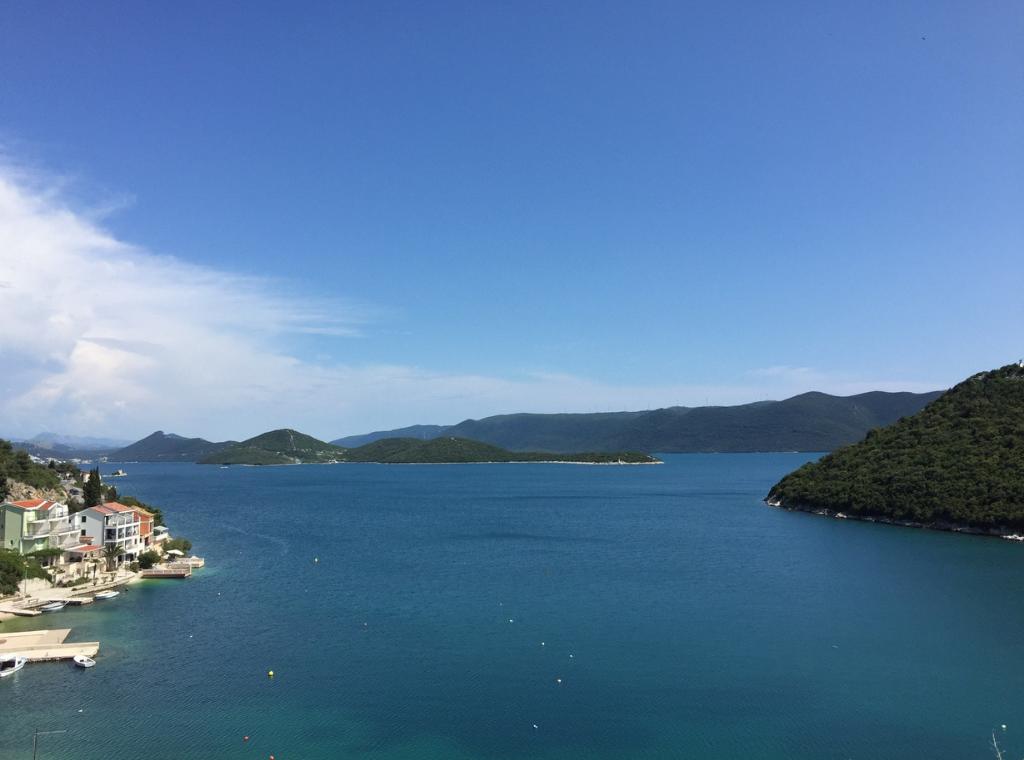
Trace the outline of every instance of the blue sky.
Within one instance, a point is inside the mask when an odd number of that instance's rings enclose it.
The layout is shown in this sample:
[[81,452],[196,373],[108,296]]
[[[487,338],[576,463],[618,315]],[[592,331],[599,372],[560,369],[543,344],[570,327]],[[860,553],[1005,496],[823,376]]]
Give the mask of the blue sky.
[[[586,411],[778,398],[812,388],[835,392],[941,387],[1024,354],[1024,212],[1024,7],[1017,3],[718,3],[215,3],[12,3],[0,4],[0,129],[7,231],[0,257],[0,301],[7,312],[49,281],[67,296],[59,306],[38,298],[31,313],[52,333],[41,350],[0,329],[0,353],[9,367],[0,433],[29,435],[43,428],[130,437],[159,427],[189,434],[239,437],[284,424],[329,437],[376,428],[513,411]],[[107,272],[82,310],[72,306],[90,271]],[[232,370],[213,367],[232,344]]]

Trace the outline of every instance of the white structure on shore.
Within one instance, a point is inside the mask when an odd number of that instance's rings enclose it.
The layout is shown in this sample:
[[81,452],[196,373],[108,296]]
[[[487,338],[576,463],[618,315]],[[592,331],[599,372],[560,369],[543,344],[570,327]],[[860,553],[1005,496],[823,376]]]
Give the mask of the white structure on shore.
[[[139,553],[145,549],[146,542],[142,535],[142,511],[113,501],[80,511],[70,517],[82,543],[93,543],[102,547],[119,546],[123,552],[118,558],[118,563],[135,561]],[[87,538],[93,538],[91,542],[84,541]]]

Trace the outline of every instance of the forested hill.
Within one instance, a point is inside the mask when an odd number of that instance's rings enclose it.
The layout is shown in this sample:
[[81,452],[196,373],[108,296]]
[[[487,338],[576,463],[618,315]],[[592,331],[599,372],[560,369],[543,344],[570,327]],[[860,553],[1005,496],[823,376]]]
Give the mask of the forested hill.
[[453,437],[445,437],[425,441],[414,438],[383,439],[345,452],[343,461],[354,462],[404,464],[421,463],[499,463],[522,462],[555,462],[601,464],[650,464],[659,461],[649,455],[637,452],[598,453],[594,452],[580,453],[515,452],[477,441]]
[[711,407],[673,407],[648,411],[580,414],[513,414],[470,420],[449,427],[421,426],[339,439],[333,443],[343,445],[399,436],[414,429],[416,438],[447,436],[467,438],[518,451],[596,451],[721,452],[772,451],[828,451],[861,439],[868,431],[919,411],[942,392],[920,394],[873,392],[846,397],[810,392],[782,401],[767,401],[735,406]]
[[325,463],[339,460],[344,453],[344,449],[291,429],[279,429],[262,434],[225,448],[199,459],[200,464],[251,464],[258,465],[312,463]]
[[175,461],[193,462],[235,444],[235,441],[221,442],[213,442],[200,438],[189,438],[157,431],[145,438],[109,454],[109,460],[126,462]]
[[836,511],[855,516],[919,523],[937,527],[964,527],[996,531],[1024,529],[1024,369],[1015,364],[973,376],[956,386],[919,413],[871,433],[860,443],[840,449],[789,474],[770,490],[768,503],[795,509]]
[[0,502],[8,497],[10,481],[24,484],[33,488],[53,490],[60,488],[60,481],[57,472],[50,468],[34,463],[25,451],[16,450],[9,441],[0,439]]
[[201,460],[202,464],[231,464],[264,465],[309,463],[343,463],[420,464],[510,462],[566,462],[600,464],[647,464],[659,461],[648,455],[636,452],[555,454],[544,452],[513,452],[481,442],[451,437],[438,438],[425,441],[417,438],[396,438],[379,440],[360,447],[346,449],[332,445],[292,430],[281,430],[270,432],[219,451]]

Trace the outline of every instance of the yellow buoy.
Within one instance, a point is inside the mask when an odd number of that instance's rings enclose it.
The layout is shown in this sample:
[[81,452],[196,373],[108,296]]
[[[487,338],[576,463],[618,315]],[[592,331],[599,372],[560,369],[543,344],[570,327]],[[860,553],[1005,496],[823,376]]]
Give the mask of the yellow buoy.
[[274,676],[274,672],[273,670],[269,670],[267,674],[269,676],[267,677],[273,678]]

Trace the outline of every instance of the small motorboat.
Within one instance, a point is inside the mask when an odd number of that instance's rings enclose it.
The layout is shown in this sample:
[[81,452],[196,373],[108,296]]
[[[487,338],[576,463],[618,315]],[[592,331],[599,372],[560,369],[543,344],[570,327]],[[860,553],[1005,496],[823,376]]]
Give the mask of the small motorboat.
[[67,601],[55,601],[40,607],[40,611],[45,613],[50,612],[54,612],[62,610],[67,605]]
[[27,662],[27,658],[23,656],[11,654],[0,655],[0,677],[5,677],[11,675],[24,667],[25,663]]
[[82,668],[90,668],[96,665],[95,660],[85,655],[75,655],[73,658],[75,665]]
[[93,596],[95,600],[102,600],[111,599],[118,596],[120,592],[113,590],[108,590],[97,593]]

